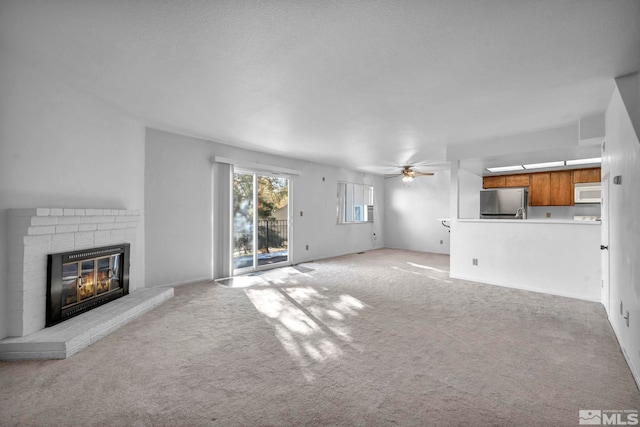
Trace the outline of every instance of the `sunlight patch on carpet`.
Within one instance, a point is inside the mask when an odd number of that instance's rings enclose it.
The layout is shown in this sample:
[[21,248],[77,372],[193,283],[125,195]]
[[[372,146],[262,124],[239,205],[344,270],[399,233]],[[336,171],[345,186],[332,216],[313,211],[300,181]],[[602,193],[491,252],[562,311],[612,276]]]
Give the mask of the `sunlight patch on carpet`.
[[433,276],[429,275],[428,277],[431,279],[444,282],[449,284],[454,283],[450,280],[443,279],[435,276]]
[[[450,284],[452,280],[448,280],[449,272],[445,270],[435,268],[414,263],[408,261],[407,264],[413,267],[429,270],[435,273],[442,273],[446,275],[446,279],[442,277],[438,277],[432,274],[427,274],[427,277],[434,280],[439,281]],[[424,276],[425,274],[420,272],[404,269],[396,266],[392,266],[391,268],[400,272],[406,273],[418,276]]]
[[278,285],[296,285],[300,282],[294,276],[299,276],[312,277],[309,273],[315,271],[311,268],[300,266],[287,266],[253,273],[226,278],[216,279],[215,282],[221,285],[232,288],[245,288],[259,286],[268,286],[273,284]]
[[300,368],[305,379],[312,383],[315,378],[313,371],[314,366],[340,358],[343,353],[342,345],[351,346],[353,340],[350,334],[350,329],[346,322],[350,318],[358,315],[360,311],[367,306],[356,298],[346,294],[338,295],[324,295],[314,287],[273,288],[253,288],[243,290],[254,306],[275,329],[275,336],[292,359]]
[[394,266],[390,267],[395,270],[410,274],[422,276],[423,274],[418,272],[402,269],[398,267]]
[[411,262],[407,262],[408,265],[418,268],[425,269],[438,272],[440,273],[444,273],[448,274],[449,272],[445,270],[440,269],[424,265],[418,264]]

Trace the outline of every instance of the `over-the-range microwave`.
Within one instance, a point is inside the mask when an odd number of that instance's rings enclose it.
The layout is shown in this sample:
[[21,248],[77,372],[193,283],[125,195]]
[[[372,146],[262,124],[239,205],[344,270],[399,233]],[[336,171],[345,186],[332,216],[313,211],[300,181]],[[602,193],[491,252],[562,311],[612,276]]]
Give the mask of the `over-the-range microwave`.
[[598,183],[589,183],[587,184],[575,184],[574,197],[574,203],[601,203],[601,185]]

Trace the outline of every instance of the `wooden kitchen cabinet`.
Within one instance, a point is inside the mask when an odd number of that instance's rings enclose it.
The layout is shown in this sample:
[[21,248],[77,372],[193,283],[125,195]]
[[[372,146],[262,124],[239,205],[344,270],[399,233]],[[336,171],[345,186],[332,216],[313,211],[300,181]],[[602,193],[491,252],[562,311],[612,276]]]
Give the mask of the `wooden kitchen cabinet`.
[[558,171],[556,172],[546,172],[531,174],[531,179],[529,189],[529,206],[573,206],[573,194],[572,171]]
[[601,182],[601,168],[589,168],[587,169],[578,169],[573,171],[573,183],[584,183]]
[[559,171],[550,173],[550,192],[551,206],[574,206],[573,193],[572,171]]
[[530,174],[519,174],[515,175],[505,175],[505,187],[528,187],[530,184]]
[[551,202],[551,184],[550,173],[536,173],[530,175],[529,198],[529,206],[549,206]]
[[483,177],[483,187],[484,189],[491,188],[500,188],[505,187],[505,176],[503,175],[501,176],[487,176]]
[[489,176],[483,177],[483,189],[493,188],[516,187],[528,187],[530,184],[530,174],[515,174],[513,175]]
[[546,172],[514,174],[510,175],[490,176],[483,177],[483,188],[529,187],[529,206],[574,206],[574,183],[579,183],[600,182],[601,168],[590,168],[583,169],[554,171]]

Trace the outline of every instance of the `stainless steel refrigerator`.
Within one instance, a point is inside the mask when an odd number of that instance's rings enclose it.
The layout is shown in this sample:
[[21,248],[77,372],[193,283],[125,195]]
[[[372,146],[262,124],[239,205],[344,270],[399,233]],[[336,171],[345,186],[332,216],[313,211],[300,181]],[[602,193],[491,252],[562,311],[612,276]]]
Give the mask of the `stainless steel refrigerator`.
[[493,189],[481,190],[480,195],[480,219],[526,219],[528,204],[528,188],[501,188],[499,189]]

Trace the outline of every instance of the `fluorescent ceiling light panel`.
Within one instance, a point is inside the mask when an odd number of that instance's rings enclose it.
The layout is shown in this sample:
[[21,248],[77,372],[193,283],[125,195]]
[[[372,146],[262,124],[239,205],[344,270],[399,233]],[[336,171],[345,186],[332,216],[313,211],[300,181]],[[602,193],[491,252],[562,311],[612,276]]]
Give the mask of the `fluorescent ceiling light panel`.
[[513,166],[495,167],[489,168],[485,168],[490,172],[500,172],[511,171],[522,170],[524,169],[522,165],[515,165]]
[[566,163],[569,166],[575,165],[592,164],[601,163],[601,158],[590,158],[586,159],[567,160]]
[[533,164],[523,165],[525,169],[536,169],[545,168],[560,167],[565,165],[565,161],[557,161],[553,162],[549,162]]

